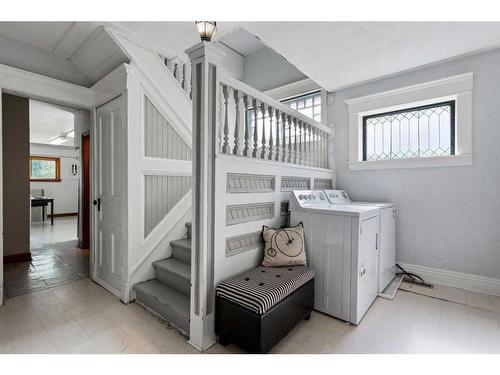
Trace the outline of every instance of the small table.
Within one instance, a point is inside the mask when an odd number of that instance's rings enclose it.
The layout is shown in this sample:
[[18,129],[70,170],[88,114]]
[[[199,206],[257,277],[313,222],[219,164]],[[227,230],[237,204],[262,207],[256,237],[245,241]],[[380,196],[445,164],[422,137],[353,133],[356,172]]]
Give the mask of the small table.
[[45,208],[50,202],[51,208],[51,224],[53,227],[54,221],[54,200],[53,198],[41,197],[31,197],[31,207],[42,207],[42,218],[44,222],[45,220]]

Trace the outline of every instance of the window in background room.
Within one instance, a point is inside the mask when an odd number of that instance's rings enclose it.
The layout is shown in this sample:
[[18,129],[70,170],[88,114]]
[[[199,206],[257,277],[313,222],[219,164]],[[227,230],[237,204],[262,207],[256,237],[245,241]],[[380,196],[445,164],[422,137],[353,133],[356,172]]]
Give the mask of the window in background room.
[[363,161],[372,161],[393,159],[416,158],[439,156],[455,155],[455,100],[414,107],[401,110],[368,115],[362,117],[363,147]]
[[310,93],[281,101],[283,104],[313,119],[318,122],[321,122],[321,92],[319,91]]
[[61,181],[60,174],[60,158],[45,157],[37,156],[30,156],[30,181],[58,182]]
[[[313,119],[318,122],[321,122],[321,91],[316,91],[280,101],[284,105],[305,115]],[[267,110],[263,116],[261,109],[259,108],[257,115],[257,120],[260,125],[264,120],[264,127],[268,138],[272,130],[274,133],[274,129],[271,130],[271,124]],[[247,120],[249,124],[250,132],[250,138],[253,139],[254,125],[255,120],[254,109],[250,102],[250,108],[247,112]],[[291,128],[287,121],[285,128],[285,136],[288,142],[290,131],[291,133],[291,139],[292,143],[295,143],[295,130],[292,124]],[[262,139],[262,134],[263,128],[259,125],[257,130],[258,134],[258,140]],[[273,118],[273,124],[275,124],[276,118]],[[280,122],[282,121],[280,117]]]

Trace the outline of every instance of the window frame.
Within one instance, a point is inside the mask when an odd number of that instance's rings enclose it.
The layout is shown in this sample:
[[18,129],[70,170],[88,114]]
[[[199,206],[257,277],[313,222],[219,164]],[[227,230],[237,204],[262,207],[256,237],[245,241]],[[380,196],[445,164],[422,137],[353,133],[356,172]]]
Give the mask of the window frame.
[[[368,161],[367,158],[367,121],[372,118],[395,115],[403,113],[417,111],[434,108],[442,106],[450,106],[450,155],[442,155],[445,156],[455,156],[455,151],[456,115],[455,106],[456,108],[456,100],[448,100],[446,101],[437,101],[429,104],[417,106],[412,106],[398,110],[381,112],[362,116],[362,161],[364,162]],[[435,156],[415,156],[417,157],[395,158],[380,159],[376,161],[408,159],[413,158],[418,158],[437,157]]]
[[[445,167],[456,166],[469,166],[473,165],[472,134],[472,111],[473,73],[470,72],[454,76],[367,95],[362,97],[351,98],[344,101],[348,111],[348,133],[347,138],[348,154],[347,167],[349,171],[375,170],[386,169],[409,168]],[[363,161],[363,117],[369,115],[400,110],[442,102],[450,101],[455,100],[455,155],[450,155]]]
[[[311,106],[313,117],[307,116],[309,115],[303,114],[303,115],[318,123],[322,123],[323,114],[324,106],[322,94],[322,90],[318,88],[318,89],[298,94],[291,97],[284,98],[279,100],[282,104],[292,109],[288,102],[297,101],[303,98],[305,106],[307,96],[308,97],[311,97],[313,101]],[[314,103],[314,99],[317,95],[320,100],[320,111],[319,115],[320,117],[320,121],[314,119],[315,114],[314,109],[315,105]],[[293,110],[300,112],[298,107]],[[307,107],[301,108],[301,110],[306,108]]]
[[[58,157],[38,156],[34,155],[30,155],[29,160],[29,170],[30,182],[60,182],[62,181],[61,177],[60,158]],[[56,170],[56,174],[55,178],[51,179],[41,178],[33,178],[32,173],[32,162],[33,160],[37,160],[54,161],[55,163]]]

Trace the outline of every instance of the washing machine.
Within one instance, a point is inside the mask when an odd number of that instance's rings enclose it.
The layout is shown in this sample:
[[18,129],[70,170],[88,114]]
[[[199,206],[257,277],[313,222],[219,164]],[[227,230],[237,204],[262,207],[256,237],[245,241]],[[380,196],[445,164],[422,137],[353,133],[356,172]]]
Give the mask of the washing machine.
[[382,294],[384,290],[392,281],[396,275],[396,244],[395,237],[396,211],[394,203],[372,202],[364,202],[352,201],[345,190],[324,190],[327,198],[331,204],[338,204],[342,205],[349,204],[376,207],[380,209],[379,221],[378,256],[379,254],[378,265],[378,293]]
[[316,271],[315,284],[315,309],[322,312],[357,325],[377,297],[377,281],[378,267],[377,240],[379,229],[379,209],[375,207],[345,204],[331,204],[328,200],[324,191],[301,190],[292,192],[290,202],[290,222],[292,226],[302,222],[304,226],[306,251],[309,265]]

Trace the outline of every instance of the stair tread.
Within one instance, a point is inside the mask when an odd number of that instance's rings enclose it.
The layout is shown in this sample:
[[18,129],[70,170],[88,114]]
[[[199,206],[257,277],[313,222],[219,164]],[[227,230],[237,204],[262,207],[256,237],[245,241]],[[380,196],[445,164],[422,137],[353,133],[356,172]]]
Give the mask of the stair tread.
[[158,267],[173,273],[186,279],[191,281],[191,266],[189,263],[183,262],[174,258],[165,259],[153,262],[154,267]]
[[171,245],[173,246],[177,246],[184,249],[189,250],[191,249],[191,239],[189,238],[185,238],[183,239],[175,240],[170,242]]
[[155,279],[147,281],[135,285],[133,288],[151,296],[157,300],[160,303],[168,306],[179,314],[188,318],[190,315],[190,297],[167,285]]

